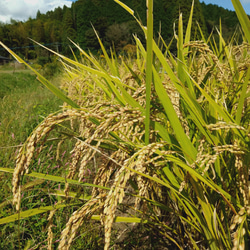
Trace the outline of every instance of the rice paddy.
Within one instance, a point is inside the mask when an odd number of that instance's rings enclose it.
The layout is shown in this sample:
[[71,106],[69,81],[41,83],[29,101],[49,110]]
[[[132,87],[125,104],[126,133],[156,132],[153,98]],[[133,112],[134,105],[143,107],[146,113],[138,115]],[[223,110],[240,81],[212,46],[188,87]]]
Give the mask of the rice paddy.
[[[39,243],[28,236],[20,237],[22,229],[29,226],[20,223],[39,214],[47,222],[43,224],[44,236],[43,241],[46,249],[71,249],[71,247],[82,249],[92,242],[97,248],[112,249],[135,249],[143,243],[142,248],[149,246],[154,249],[247,249],[249,245],[249,218],[250,214],[249,199],[249,113],[250,45],[249,20],[241,6],[240,1],[233,1],[242,29],[243,43],[239,44],[233,39],[227,44],[218,30],[220,40],[217,44],[211,37],[205,38],[201,30],[202,41],[190,41],[191,33],[193,6],[190,12],[190,17],[187,29],[183,31],[182,14],[179,18],[175,36],[177,55],[172,54],[167,45],[158,46],[153,38],[153,19],[152,15],[153,1],[148,1],[148,22],[146,28],[137,20],[145,34],[147,42],[146,49],[135,35],[136,54],[120,57],[112,51],[107,52],[97,34],[103,56],[99,58],[84,51],[72,42],[80,51],[81,59],[73,60],[52,51],[63,63],[65,73],[60,89],[33,69],[41,83],[64,102],[63,106],[43,119],[30,133],[18,152],[14,169],[2,167],[1,171],[13,174],[11,203],[15,206],[15,215],[0,218],[0,224],[12,223],[18,219],[19,241],[19,248],[27,243],[32,250]],[[23,201],[35,190],[39,191],[38,200],[34,207],[27,208]],[[132,11],[117,0],[115,1],[121,5],[133,16]],[[25,62],[1,43],[14,56],[21,62]],[[124,231],[120,223],[127,226]],[[93,231],[94,239],[90,236]]]

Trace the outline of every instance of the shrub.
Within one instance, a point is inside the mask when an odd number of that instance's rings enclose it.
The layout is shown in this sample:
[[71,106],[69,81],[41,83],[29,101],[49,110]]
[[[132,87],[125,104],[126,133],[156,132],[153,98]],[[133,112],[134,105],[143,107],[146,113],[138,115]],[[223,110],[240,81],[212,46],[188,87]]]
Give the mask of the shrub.
[[43,66],[50,62],[50,58],[49,57],[45,57],[41,56],[39,58],[38,56],[37,63],[38,64],[40,65]]

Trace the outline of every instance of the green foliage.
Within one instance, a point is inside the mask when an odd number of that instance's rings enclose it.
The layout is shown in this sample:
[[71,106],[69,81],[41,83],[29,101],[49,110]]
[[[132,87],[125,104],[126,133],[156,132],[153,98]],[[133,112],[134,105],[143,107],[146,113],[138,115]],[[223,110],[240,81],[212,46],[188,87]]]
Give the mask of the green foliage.
[[[45,15],[38,11],[36,19],[29,18],[26,22],[20,22],[13,20],[11,24],[0,24],[0,36],[4,44],[11,48],[16,47],[19,55],[23,55],[27,59],[35,58],[29,52],[34,44],[27,38],[31,38],[36,41],[45,44],[53,44],[48,46],[53,49],[56,45],[60,52],[68,56],[71,54],[68,37],[83,48],[95,52],[99,49],[99,45],[94,33],[93,28],[97,31],[104,44],[105,48],[109,48],[115,46],[116,51],[121,51],[123,47],[134,42],[133,35],[136,34],[145,45],[144,37],[138,24],[130,15],[112,0],[105,1],[99,0],[78,1],[72,3],[71,8],[66,7],[62,8],[58,7],[53,11],[48,11]],[[178,20],[179,12],[182,11],[184,29],[186,29],[187,21],[189,17],[189,10],[191,7],[192,0],[170,0],[154,1],[154,36],[158,37],[159,32],[167,45],[169,44],[174,34],[173,24]],[[239,22],[234,12],[226,10],[215,5],[207,5],[195,0],[193,19],[194,23],[198,22],[205,37],[213,31],[215,26],[218,27],[220,17],[222,22],[224,38],[227,41],[233,34]],[[134,10],[136,16],[146,26],[146,1],[142,0],[133,1],[131,0],[125,0],[124,3]],[[191,33],[192,39],[200,39],[198,30],[196,25],[193,25]],[[36,55],[42,56],[41,48],[35,47]],[[112,30],[115,30],[118,35],[114,36]],[[5,51],[1,51],[2,55],[7,55]],[[173,53],[175,48],[172,45],[171,49]],[[117,33],[117,29],[121,27],[121,31]]]
[[59,103],[52,94],[40,86],[42,85],[37,81],[35,75],[28,73],[0,73],[2,83],[0,91],[1,95],[0,102],[0,109],[1,107],[0,118],[1,122],[0,127],[0,136],[1,146],[0,155],[0,165],[6,167],[14,165],[14,161],[19,145],[23,143],[27,137],[31,132],[43,119],[46,116],[58,107]]
[[[0,95],[1,100],[4,96],[5,96],[10,94],[14,92],[18,89],[20,90],[24,89],[29,88],[34,84],[36,76],[31,74],[21,73],[12,73],[14,74],[8,73],[4,73],[4,71],[3,70],[0,74],[1,76]],[[36,82],[36,87],[39,86]]]
[[29,50],[28,53],[28,59],[36,59],[37,57],[37,55],[35,51],[33,50]]
[[48,63],[49,63],[50,59],[51,58],[45,57],[40,56],[37,61],[38,64],[42,66],[43,66]]
[[221,19],[223,34],[224,39],[227,41],[231,38],[236,29],[239,24],[239,22],[236,13],[233,11],[227,10],[223,8],[216,5],[210,4],[206,5],[203,1],[201,4],[202,12],[206,21],[206,27],[209,34],[213,33],[216,37],[217,33],[215,27],[219,28],[220,22]]
[[43,67],[42,72],[43,75],[50,78],[54,77],[61,73],[62,69],[62,67],[60,63],[60,61],[59,63],[56,59],[56,57],[53,61],[48,63]]
[[[20,73],[1,73],[0,72],[1,82],[1,94],[5,94],[0,99],[0,167],[9,168],[13,171],[15,164],[15,158],[20,147],[25,141],[28,136],[41,121],[50,113],[56,111],[61,103],[47,90],[41,87],[41,84],[36,80],[36,76],[30,72]],[[1,226],[0,239],[0,249],[16,249],[18,246],[18,237],[22,238],[21,248],[24,249],[27,240],[30,239],[32,245],[40,244],[47,238],[46,227],[47,221],[45,217],[38,216],[34,216],[27,221],[21,222],[19,226],[16,222],[9,223]],[[14,213],[14,208],[12,204],[11,185],[11,175],[5,171],[0,174],[1,189],[0,202],[0,220]],[[37,179],[32,185],[32,179],[29,186],[26,186],[26,192],[24,196],[27,210],[35,207],[41,199],[46,199],[39,188],[45,187]],[[51,157],[47,151],[45,154],[40,155],[41,160],[41,164],[45,165],[42,169],[46,170],[47,166],[44,162],[49,163]],[[33,186],[37,186],[33,191],[29,191]],[[35,240],[29,235],[37,235]],[[57,223],[61,223],[62,219],[58,218]],[[33,226],[27,228],[27,223]],[[35,166],[38,166],[36,162]]]

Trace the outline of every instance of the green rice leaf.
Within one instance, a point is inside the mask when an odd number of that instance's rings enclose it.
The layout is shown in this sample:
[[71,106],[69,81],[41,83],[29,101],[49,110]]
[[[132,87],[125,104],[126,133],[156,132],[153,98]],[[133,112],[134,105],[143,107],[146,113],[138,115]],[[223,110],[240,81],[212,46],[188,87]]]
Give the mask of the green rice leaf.
[[196,157],[196,150],[184,131],[177,115],[174,109],[170,99],[167,93],[162,84],[162,82],[159,76],[154,67],[152,67],[154,76],[155,89],[163,106],[174,131],[175,131],[175,135],[178,141],[182,148],[183,152],[185,152],[188,159],[192,162],[191,158],[193,161]]
[[45,213],[49,211],[53,210],[70,206],[78,205],[78,203],[73,203],[71,204],[60,204],[52,206],[46,206],[44,207],[42,206],[38,208],[32,209],[25,211],[23,211],[19,213],[0,219],[0,225],[3,224],[4,224],[17,221],[20,219],[25,219],[38,214]]
[[[48,180],[62,183],[66,183],[83,186],[94,187],[100,188],[103,189],[109,190],[109,188],[97,185],[96,185],[89,183],[80,182],[76,180],[69,179],[62,177],[51,175],[40,173],[34,172],[33,172],[26,174],[27,173],[23,174],[26,176],[33,177],[39,179]],[[0,171],[3,172],[13,173],[14,171],[14,169],[0,167]]]
[[112,75],[118,76],[117,75],[117,70],[115,66],[114,68],[114,66],[108,55],[108,54],[99,36],[97,32],[94,28],[92,25],[92,27],[93,29],[100,45],[106,61],[111,71]]
[[248,84],[250,77],[250,68],[248,68],[246,75],[245,80],[243,84],[241,92],[239,96],[239,101],[237,109],[236,118],[236,123],[240,125],[241,118],[244,105],[244,103],[246,99],[246,95]]
[[75,192],[71,192],[71,191],[66,194],[65,193],[64,191],[58,190],[54,190],[54,189],[52,190],[47,188],[45,189],[38,189],[44,191],[45,194],[48,193],[48,195],[52,195],[62,197],[69,198],[67,197],[71,198],[75,198],[81,200],[87,201],[91,199],[91,196],[90,195],[82,194],[84,195],[79,195],[79,194]]
[[122,7],[129,13],[133,16],[134,16],[134,11],[122,2],[118,0],[113,0],[120,5]]
[[185,163],[179,159],[173,156],[169,155],[167,155],[166,158],[168,160],[175,163],[182,168],[189,172],[189,173],[192,177],[193,178],[200,181],[205,184],[210,188],[220,194],[223,195],[222,197],[227,199],[227,203],[230,204],[229,200],[236,204],[240,208],[241,206],[239,202],[240,201],[237,201],[228,193],[220,187],[214,182],[207,177],[206,178],[200,174],[194,169],[189,166]]
[[24,64],[30,69],[38,76],[38,80],[45,86],[55,95],[60,99],[68,104],[72,107],[75,108],[79,108],[79,106],[64,94],[62,91],[52,84],[45,78],[39,73],[34,69],[27,63],[17,55],[1,42],[0,41],[0,45],[2,45],[17,61]]
[[223,51],[224,49],[230,66],[230,70],[233,72],[234,72],[234,70],[237,77],[238,73],[234,58],[234,54],[233,56],[232,53],[231,53],[226,45],[226,43],[223,37],[222,36],[221,32],[216,29],[219,35],[220,41],[220,50],[218,55],[220,58]]
[[242,6],[241,2],[238,0],[232,0],[233,5],[235,10],[240,23],[243,30],[245,34],[246,38],[250,44],[250,21],[243,7]]
[[[194,0],[193,0],[190,12],[190,14],[187,27],[185,37],[185,44],[188,44],[190,41],[191,36],[192,22],[193,14],[194,4]],[[188,48],[185,48],[184,50],[184,54],[186,54],[188,52]]]
[[[133,217],[123,217],[117,216],[116,218],[115,216],[114,222],[132,223],[148,223],[148,221],[146,220],[142,220],[141,218]],[[97,220],[99,221],[101,220],[101,216],[99,215],[94,215],[90,218],[93,220]]]
[[153,1],[147,1],[147,32],[146,43],[147,48],[146,61],[146,105],[145,126],[145,144],[147,145],[149,144],[150,130],[150,116],[151,98],[151,94],[152,74],[152,70],[153,64],[152,66],[153,56],[153,45],[152,47],[153,41]]
[[[177,64],[177,69],[178,77],[182,83],[183,85],[187,85],[189,91],[192,96],[195,96],[194,89],[189,77],[186,73],[188,71],[187,68],[185,59],[184,55],[183,40],[183,26],[182,15],[181,13],[179,17],[178,28],[178,38],[176,35],[177,43],[177,49],[178,47],[177,54],[178,59]],[[188,50],[188,46],[186,49],[186,53]]]
[[[205,130],[206,124],[206,123],[203,117],[203,112],[200,105],[197,102],[197,101],[191,93],[190,95],[189,89],[187,89],[175,75],[173,71],[162,53],[154,41],[153,46],[155,54],[158,58],[161,63],[163,68],[166,72],[170,78],[175,87],[180,94],[183,99],[186,103],[186,106],[188,110],[191,114],[193,120],[198,127],[199,129],[206,138],[211,144],[215,143],[217,139],[211,135],[211,134],[206,128]],[[186,74],[187,77],[188,75],[187,71],[182,71]],[[192,146],[191,150],[194,147]],[[164,91],[165,93],[165,88]]]

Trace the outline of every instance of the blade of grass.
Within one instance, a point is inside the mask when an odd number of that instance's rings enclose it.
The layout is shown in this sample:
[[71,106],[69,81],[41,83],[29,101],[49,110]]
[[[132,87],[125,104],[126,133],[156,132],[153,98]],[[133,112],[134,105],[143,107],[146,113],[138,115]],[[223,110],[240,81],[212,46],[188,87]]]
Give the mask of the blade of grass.
[[[190,14],[187,27],[185,37],[185,44],[188,44],[190,41],[191,36],[192,24],[193,13],[194,5],[194,0],[193,0],[190,12]],[[188,51],[188,47],[187,47],[185,48],[184,48],[183,52],[185,55]]]
[[146,106],[145,127],[145,144],[147,145],[149,144],[150,128],[150,116],[151,98],[151,94],[152,74],[152,70],[153,50],[153,45],[152,47],[153,41],[153,0],[147,0],[147,29],[146,44],[147,48],[146,63]]
[[48,206],[42,207],[42,206],[38,208],[32,209],[25,211],[23,211],[19,213],[0,219],[0,225],[3,224],[4,224],[17,221],[17,220],[22,219],[28,218],[35,215],[48,212],[49,211],[57,209],[66,207],[70,205],[70,206],[79,205],[79,203],[74,203],[70,204],[61,204],[52,206]]
[[196,150],[191,142],[185,133],[180,122],[169,97],[164,88],[158,74],[154,68],[155,67],[151,67],[153,68],[154,78],[155,88],[161,102],[164,108],[170,122],[175,132],[175,135],[178,141],[182,148],[183,152],[185,152],[187,157],[188,161],[192,162],[191,158],[192,159],[194,160],[196,156]]
[[242,111],[243,109],[246,96],[246,95],[248,84],[250,77],[250,68],[248,68],[246,75],[245,81],[244,81],[240,95],[239,100],[238,106],[237,109],[236,117],[235,120],[236,118],[236,123],[240,125],[241,118],[242,114]]
[[[24,173],[25,176],[33,177],[39,179],[48,180],[62,183],[66,183],[83,186],[95,187],[103,189],[109,190],[109,188],[97,185],[92,184],[90,183],[86,183],[80,182],[76,180],[69,179],[62,177],[51,175],[40,173],[34,172],[32,172],[28,174]],[[10,173],[12,173],[13,175],[14,169],[0,167],[0,171]]]
[[74,108],[79,108],[79,106],[64,94],[62,91],[52,84],[45,78],[22,59],[1,42],[0,41],[0,45],[2,45],[17,61],[24,64],[25,65],[30,69],[38,76],[38,80],[45,86],[55,95],[60,99],[68,104]]
[[249,43],[250,41],[250,22],[248,17],[243,7],[242,6],[241,2],[238,0],[231,0],[233,4],[235,10],[238,18],[239,20],[246,37]]

